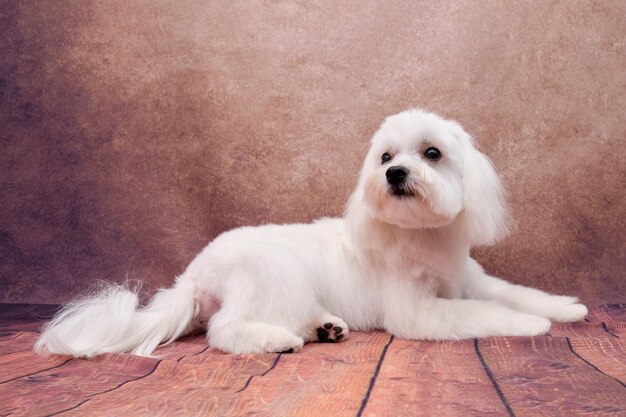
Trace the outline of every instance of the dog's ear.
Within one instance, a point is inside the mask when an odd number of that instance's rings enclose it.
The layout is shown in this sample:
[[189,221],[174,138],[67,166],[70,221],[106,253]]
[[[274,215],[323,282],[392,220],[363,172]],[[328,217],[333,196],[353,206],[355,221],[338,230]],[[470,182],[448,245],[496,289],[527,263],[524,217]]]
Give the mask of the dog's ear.
[[487,157],[476,149],[473,140],[458,124],[456,135],[460,143],[463,155],[463,210],[460,216],[464,235],[470,245],[488,245],[494,243],[504,237],[508,231],[509,217],[505,199],[505,192],[500,180],[492,164]]

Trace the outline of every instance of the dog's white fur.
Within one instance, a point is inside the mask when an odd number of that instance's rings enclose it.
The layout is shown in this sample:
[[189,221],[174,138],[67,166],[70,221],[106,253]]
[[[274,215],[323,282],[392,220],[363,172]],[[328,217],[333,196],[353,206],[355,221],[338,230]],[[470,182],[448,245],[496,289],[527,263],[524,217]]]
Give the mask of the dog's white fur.
[[[161,290],[147,306],[139,308],[136,293],[124,287],[114,285],[69,305],[45,328],[35,347],[40,351],[88,357],[105,352],[131,351],[141,355],[150,355],[156,347],[200,327],[208,327],[208,344],[231,353],[254,353],[299,350],[305,342],[317,340],[316,329],[328,322],[343,328],[344,341],[349,330],[383,329],[397,336],[412,339],[457,339],[492,336],[531,336],[547,333],[551,320],[568,322],[583,319],[588,311],[576,298],[550,295],[538,290],[512,284],[486,274],[469,252],[471,246],[494,243],[506,233],[507,215],[502,186],[489,160],[475,148],[471,137],[455,122],[418,110],[410,110],[388,117],[375,134],[355,191],[352,195],[343,218],[324,218],[311,224],[271,225],[238,228],[220,235],[195,258],[172,288]],[[404,196],[395,196],[385,176],[389,166],[402,166],[408,170]],[[424,157],[428,147],[437,147],[443,156],[437,161]],[[382,154],[389,153],[393,159],[381,164]]]

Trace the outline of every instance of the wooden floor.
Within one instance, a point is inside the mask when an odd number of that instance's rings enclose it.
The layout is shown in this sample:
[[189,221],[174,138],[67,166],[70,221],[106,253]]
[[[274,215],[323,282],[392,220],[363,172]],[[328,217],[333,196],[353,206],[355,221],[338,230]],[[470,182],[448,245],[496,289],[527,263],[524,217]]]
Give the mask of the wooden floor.
[[513,337],[451,342],[426,342],[402,340],[380,332],[352,332],[346,342],[335,344],[309,344],[298,354],[231,355],[207,348],[202,336],[187,338],[157,350],[158,358],[145,358],[128,355],[108,355],[92,360],[73,359],[62,356],[36,356],[31,348],[40,327],[40,319],[54,312],[54,306],[12,305],[0,305],[0,415],[155,416],[194,415],[334,416],[579,416],[626,415],[626,304],[594,307],[585,322],[554,326],[549,336],[531,338]]

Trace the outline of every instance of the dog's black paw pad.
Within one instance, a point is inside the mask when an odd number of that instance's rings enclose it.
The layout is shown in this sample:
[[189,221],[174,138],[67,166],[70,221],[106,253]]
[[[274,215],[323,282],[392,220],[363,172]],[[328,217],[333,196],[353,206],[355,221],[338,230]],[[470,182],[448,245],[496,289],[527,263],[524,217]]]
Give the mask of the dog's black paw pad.
[[321,327],[318,328],[317,329],[317,337],[319,342],[325,342],[327,341],[329,337],[329,331]]
[[326,343],[334,343],[342,339],[344,335],[342,334],[343,330],[341,326],[335,326],[331,323],[325,323],[322,327],[318,327],[316,331],[317,333],[317,338],[319,342]]

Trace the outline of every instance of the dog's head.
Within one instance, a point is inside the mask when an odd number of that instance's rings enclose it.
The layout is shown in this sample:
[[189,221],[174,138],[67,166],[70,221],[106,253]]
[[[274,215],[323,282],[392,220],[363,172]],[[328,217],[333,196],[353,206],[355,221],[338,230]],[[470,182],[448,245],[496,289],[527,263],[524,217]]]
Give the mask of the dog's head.
[[489,160],[475,148],[472,139],[458,123],[444,119],[434,114],[416,110],[409,110],[387,118],[372,139],[372,145],[364,163],[359,183],[360,194],[372,216],[380,221],[406,228],[436,228],[453,224],[458,225],[460,233],[470,245],[493,243],[505,233],[507,215],[502,186]]

